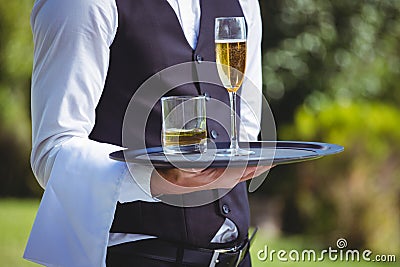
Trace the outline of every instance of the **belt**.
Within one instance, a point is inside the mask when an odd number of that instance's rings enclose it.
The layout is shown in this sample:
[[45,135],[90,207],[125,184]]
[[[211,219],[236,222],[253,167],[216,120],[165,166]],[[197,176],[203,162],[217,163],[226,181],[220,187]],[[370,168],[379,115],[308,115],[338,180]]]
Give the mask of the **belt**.
[[236,267],[240,264],[247,254],[254,237],[257,230],[256,228],[249,239],[237,246],[226,248],[213,249],[203,248],[187,247],[179,244],[161,240],[159,239],[148,239],[140,241],[132,242],[119,245],[127,254],[148,258],[154,260],[175,263],[179,263],[183,265],[194,266],[201,266],[218,267],[222,266],[227,267]]

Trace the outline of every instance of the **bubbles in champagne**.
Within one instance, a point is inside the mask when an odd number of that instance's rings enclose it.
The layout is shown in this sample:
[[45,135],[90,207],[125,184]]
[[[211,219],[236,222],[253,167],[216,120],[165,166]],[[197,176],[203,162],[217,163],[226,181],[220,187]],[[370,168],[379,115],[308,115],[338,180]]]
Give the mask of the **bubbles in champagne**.
[[218,72],[221,80],[225,88],[229,91],[234,92],[238,90],[241,85],[243,81],[244,73],[246,65],[246,40],[221,40],[216,42],[216,60]]

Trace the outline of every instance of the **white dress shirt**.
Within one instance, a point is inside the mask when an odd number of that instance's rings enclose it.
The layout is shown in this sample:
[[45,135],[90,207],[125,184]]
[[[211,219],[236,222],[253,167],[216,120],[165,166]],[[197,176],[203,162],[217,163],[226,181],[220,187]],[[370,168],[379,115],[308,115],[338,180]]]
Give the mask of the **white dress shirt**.
[[[95,109],[103,90],[108,67],[110,52],[109,48],[113,41],[117,30],[118,16],[115,0],[36,0],[31,17],[31,23],[35,45],[34,52],[34,66],[32,76],[32,149],[31,162],[34,173],[42,187],[46,187],[25,252],[24,257],[33,261],[50,266],[105,266],[106,247],[109,243],[109,233],[117,201],[121,202],[138,201],[157,201],[150,195],[150,178],[153,168],[137,165],[131,167],[138,177],[148,177],[146,184],[137,184],[125,164],[108,159],[109,153],[123,148],[114,145],[92,141],[88,137],[95,123]],[[248,53],[246,75],[241,94],[242,98],[241,114],[243,126],[240,135],[242,139],[254,140],[259,132],[259,121],[261,110],[261,22],[258,0],[239,0],[248,25]],[[194,49],[197,39],[200,14],[199,0],[167,0],[175,12],[189,43]],[[258,90],[246,90],[248,83],[254,84]],[[134,239],[148,238],[138,234]]]

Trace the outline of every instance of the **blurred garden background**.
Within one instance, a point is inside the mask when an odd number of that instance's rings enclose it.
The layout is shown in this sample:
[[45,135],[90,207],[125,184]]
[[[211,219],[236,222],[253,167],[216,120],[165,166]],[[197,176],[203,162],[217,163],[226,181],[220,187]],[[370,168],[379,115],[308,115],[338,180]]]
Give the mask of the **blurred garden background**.
[[[277,167],[272,170],[261,188],[250,195],[252,210],[252,222],[261,228],[252,252],[254,266],[308,266],[311,264],[298,262],[291,263],[261,262],[257,260],[257,249],[267,246],[271,249],[316,249],[336,248],[336,241],[340,238],[346,238],[349,248],[370,250],[375,254],[396,255],[397,263],[369,263],[361,266],[399,266],[400,256],[400,0],[260,0],[264,24],[263,49],[264,93],[268,100],[275,117],[279,140],[319,141],[343,145],[346,149],[343,153],[314,161]],[[29,22],[33,0],[0,0],[0,239],[0,266],[32,266],[20,258],[30,230],[42,191],[32,174],[29,163],[29,155],[31,146],[30,125],[30,80],[33,45]],[[314,266],[354,266],[337,262],[324,262]]]

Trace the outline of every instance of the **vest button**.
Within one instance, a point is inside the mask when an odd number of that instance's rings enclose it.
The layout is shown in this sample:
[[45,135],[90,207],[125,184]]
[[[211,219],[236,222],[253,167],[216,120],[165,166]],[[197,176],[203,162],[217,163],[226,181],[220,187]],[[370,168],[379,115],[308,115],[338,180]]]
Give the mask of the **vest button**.
[[216,139],[218,136],[219,135],[217,131],[215,130],[211,130],[210,134],[213,139]]
[[195,58],[198,63],[202,63],[204,59],[203,58],[201,55],[196,55],[196,57]]
[[209,101],[211,97],[209,93],[207,92],[204,93],[204,94],[206,101]]
[[228,205],[226,204],[225,203],[222,207],[222,210],[224,214],[228,214],[230,211],[230,209]]

